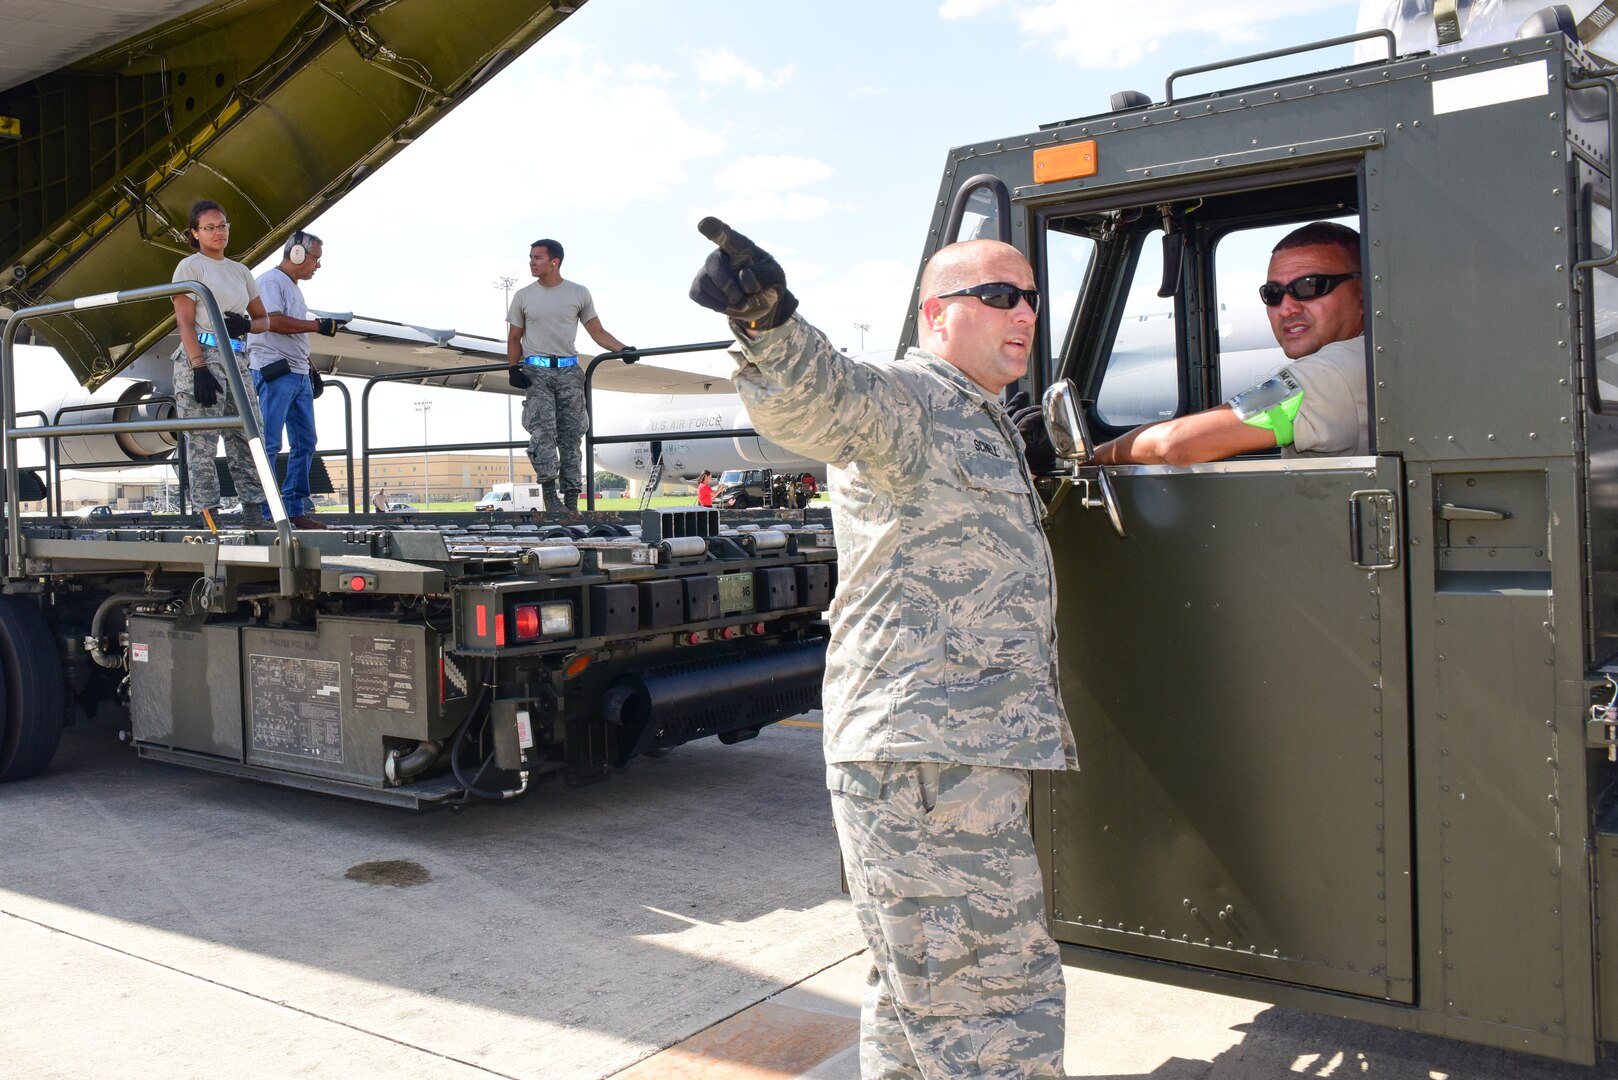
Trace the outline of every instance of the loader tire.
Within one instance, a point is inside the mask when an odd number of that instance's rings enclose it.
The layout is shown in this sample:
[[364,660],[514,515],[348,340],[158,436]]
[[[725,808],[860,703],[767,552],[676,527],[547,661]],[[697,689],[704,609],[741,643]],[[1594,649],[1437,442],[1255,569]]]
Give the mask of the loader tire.
[[66,709],[63,670],[51,631],[36,606],[25,599],[0,595],[0,700],[4,706],[0,721],[0,783],[25,779],[45,772],[60,743]]

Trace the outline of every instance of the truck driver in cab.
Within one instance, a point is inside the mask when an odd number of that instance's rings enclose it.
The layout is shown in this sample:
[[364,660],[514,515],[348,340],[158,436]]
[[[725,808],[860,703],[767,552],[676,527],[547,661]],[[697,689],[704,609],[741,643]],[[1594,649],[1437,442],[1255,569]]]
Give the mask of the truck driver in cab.
[[1332,222],[1314,222],[1290,233],[1273,248],[1266,283],[1259,288],[1277,342],[1291,362],[1265,380],[1211,409],[1137,428],[1096,448],[1098,464],[1196,464],[1279,447],[1283,455],[1339,456],[1369,454],[1368,399],[1360,269],[1360,237],[1353,229]]

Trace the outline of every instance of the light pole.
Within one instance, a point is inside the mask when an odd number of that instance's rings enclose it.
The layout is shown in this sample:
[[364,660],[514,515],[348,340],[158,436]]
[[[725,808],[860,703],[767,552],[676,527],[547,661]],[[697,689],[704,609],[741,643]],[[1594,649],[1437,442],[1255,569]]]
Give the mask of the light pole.
[[[515,485],[513,448],[510,444],[514,441],[513,437],[512,414],[512,404],[508,397],[506,404],[508,435],[508,484]],[[505,302],[502,313],[503,319],[509,311],[509,301],[511,289],[516,283],[517,279],[510,276],[501,276],[494,281],[495,288],[503,290]]]
[[860,351],[864,352],[864,334],[871,329],[870,324],[861,322],[855,322],[852,327],[860,332]]
[[428,432],[427,417],[432,405],[431,400],[422,400],[415,403],[415,409],[421,413],[423,422],[423,451],[424,471],[423,484],[424,510],[430,511],[431,507],[430,488],[430,458],[428,448]]

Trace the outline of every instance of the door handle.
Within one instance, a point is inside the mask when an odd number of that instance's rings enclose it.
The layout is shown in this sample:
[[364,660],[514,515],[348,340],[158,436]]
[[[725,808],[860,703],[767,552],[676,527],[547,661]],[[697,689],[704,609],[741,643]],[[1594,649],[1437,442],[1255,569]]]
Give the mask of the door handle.
[[[1394,492],[1384,489],[1354,491],[1350,497],[1349,513],[1351,562],[1364,569],[1390,569],[1398,567],[1401,547],[1397,500]],[[1374,537],[1368,551],[1364,534],[1369,531]]]
[[1511,512],[1461,506],[1450,503],[1444,503],[1438,508],[1437,517],[1442,520],[1463,520],[1467,521],[1504,520],[1511,516]]

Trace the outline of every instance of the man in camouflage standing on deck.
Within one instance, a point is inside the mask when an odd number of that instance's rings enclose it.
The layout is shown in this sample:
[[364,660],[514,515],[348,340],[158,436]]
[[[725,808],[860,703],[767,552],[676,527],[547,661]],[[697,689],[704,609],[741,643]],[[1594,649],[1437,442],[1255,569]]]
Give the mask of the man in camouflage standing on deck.
[[1064,988],[1058,950],[1045,925],[1043,888],[1028,823],[1029,770],[1076,768],[1074,744],[1056,688],[1054,568],[1025,454],[1051,455],[1038,409],[1008,413],[998,395],[1027,372],[1039,301],[1030,264],[1014,247],[994,241],[970,241],[940,249],[922,275],[919,344],[898,361],[874,362],[845,356],[799,316],[777,261],[712,217],[698,226],[717,245],[691,287],[694,301],[729,315],[741,348],[735,382],[757,430],[797,453],[828,461],[841,576],[832,610],[823,699],[828,784],[850,889],[875,964],[861,1014],[861,1076],[1011,1078],[1063,1076]]

